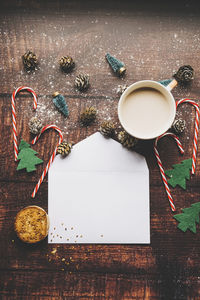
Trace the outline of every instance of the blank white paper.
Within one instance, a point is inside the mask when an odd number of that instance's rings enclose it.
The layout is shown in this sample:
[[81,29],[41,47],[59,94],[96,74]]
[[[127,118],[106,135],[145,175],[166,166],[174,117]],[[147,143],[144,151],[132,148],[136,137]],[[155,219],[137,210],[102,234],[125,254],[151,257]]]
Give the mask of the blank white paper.
[[144,157],[132,151],[127,150],[114,140],[104,138],[100,133],[96,133],[74,146],[70,155],[64,159],[59,156],[56,157],[49,171],[48,178],[48,210],[50,221],[50,227],[48,239],[49,243],[129,243],[133,244],[140,243],[150,243],[149,180],[149,171]]

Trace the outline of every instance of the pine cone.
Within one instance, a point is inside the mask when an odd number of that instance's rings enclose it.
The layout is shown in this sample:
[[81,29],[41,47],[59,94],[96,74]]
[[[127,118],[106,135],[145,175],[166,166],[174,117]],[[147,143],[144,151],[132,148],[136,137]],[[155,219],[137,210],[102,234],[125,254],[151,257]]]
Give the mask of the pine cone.
[[27,70],[32,70],[36,69],[37,65],[38,65],[38,61],[36,56],[32,51],[28,50],[22,57],[22,59],[24,66]]
[[181,67],[180,67],[178,71],[173,76],[177,81],[183,83],[187,83],[193,80],[194,78],[194,69],[189,65],[185,65]]
[[87,89],[89,86],[89,75],[83,74],[78,74],[80,75],[76,76],[75,82],[75,86],[78,90],[82,91]]
[[117,92],[117,94],[121,96],[126,89],[129,87],[125,84],[126,85],[118,85]]
[[89,125],[95,120],[97,112],[97,111],[92,105],[91,107],[87,107],[84,111],[81,112],[80,117],[80,121],[84,127],[85,126]]
[[175,120],[172,126],[172,127],[176,134],[180,134],[184,131],[186,127],[186,123],[185,120],[181,119],[176,119],[178,120]]
[[71,143],[63,142],[57,147],[57,151],[56,154],[60,154],[64,157],[65,157],[70,153],[72,148],[72,144]]
[[43,126],[40,120],[36,117],[32,117],[29,122],[28,124],[30,133],[37,135],[39,134]]
[[125,147],[129,149],[133,149],[137,143],[138,140],[135,138],[131,136],[125,131],[120,131],[118,135],[118,139],[121,144]]
[[105,121],[101,124],[100,129],[101,134],[107,137],[111,137],[113,136],[115,131],[115,127],[113,123],[109,121]]
[[72,69],[74,68],[75,64],[72,58],[73,57],[67,56],[62,56],[59,61],[59,63],[61,68],[64,72],[68,72]]

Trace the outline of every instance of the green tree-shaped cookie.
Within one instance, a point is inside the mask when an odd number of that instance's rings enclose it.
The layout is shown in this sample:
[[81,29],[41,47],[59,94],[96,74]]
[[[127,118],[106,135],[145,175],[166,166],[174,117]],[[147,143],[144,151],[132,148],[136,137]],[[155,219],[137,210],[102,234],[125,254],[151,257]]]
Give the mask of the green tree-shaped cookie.
[[177,186],[175,185],[179,185],[181,188],[186,189],[186,180],[190,179],[190,171],[192,168],[192,159],[185,159],[187,160],[183,160],[180,164],[177,164],[173,165],[173,169],[167,170],[166,169],[165,174],[169,177],[168,182],[173,188]]
[[41,164],[44,161],[42,160],[36,156],[37,152],[30,148],[30,145],[22,139],[20,143],[19,148],[20,151],[17,159],[20,160],[20,161],[17,167],[17,170],[20,170],[26,168],[26,171],[29,172],[35,171],[36,169],[35,165]]
[[179,222],[178,227],[178,228],[184,232],[188,229],[194,233],[196,233],[196,223],[199,223],[200,206],[200,202],[198,202],[193,204],[192,203],[191,207],[183,209],[181,214],[178,214],[174,215],[174,218]]

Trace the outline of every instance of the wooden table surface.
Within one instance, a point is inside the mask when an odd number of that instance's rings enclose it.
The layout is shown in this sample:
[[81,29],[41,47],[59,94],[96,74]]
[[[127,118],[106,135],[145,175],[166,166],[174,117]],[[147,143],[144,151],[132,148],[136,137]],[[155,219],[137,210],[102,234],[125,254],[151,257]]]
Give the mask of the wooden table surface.
[[[26,245],[18,240],[13,229],[14,217],[20,209],[28,205],[35,204],[48,210],[48,183],[46,177],[35,199],[31,199],[31,193],[45,165],[39,165],[35,173],[17,172],[14,160],[11,113],[11,94],[18,86],[25,85],[32,87],[38,95],[39,103],[36,113],[32,111],[32,96],[27,93],[21,93],[16,102],[18,138],[31,142],[28,125],[30,117],[37,115],[44,124],[54,123],[63,130],[65,140],[77,143],[98,130],[100,124],[103,120],[110,119],[115,122],[118,131],[120,127],[117,115],[117,105],[119,98],[117,91],[118,85],[130,84],[141,79],[159,80],[169,78],[182,64],[189,64],[195,68],[195,78],[191,86],[174,88],[173,94],[176,100],[186,97],[199,101],[200,75],[200,62],[199,58],[200,44],[200,27],[199,8],[191,1],[164,3],[157,1],[144,2],[112,1],[48,1],[5,1],[1,3],[0,18],[0,116],[1,120],[0,145],[0,299],[127,299],[200,299],[200,266],[199,262],[200,242],[200,229],[197,225],[197,235],[190,232],[184,233],[177,229],[177,223],[173,218],[153,152],[153,141],[140,142],[137,151],[144,154],[148,163],[150,175],[151,243],[147,245],[56,245],[48,244],[46,240],[33,246]],[[196,175],[188,182],[186,192],[177,187],[173,192],[178,214],[185,207],[199,201],[200,155],[197,153],[197,166]],[[190,105],[182,105],[177,115],[186,119],[187,127],[181,138],[185,151],[184,159],[192,156],[192,147],[195,111]],[[173,140],[166,138],[159,142],[159,149],[165,168],[169,168],[183,159],[179,154]],[[44,134],[34,147],[46,164],[58,140],[57,132],[51,130]],[[108,51],[126,63],[127,69],[126,77],[120,79],[113,74],[105,60],[105,55]],[[81,128],[78,121],[80,111],[88,105],[93,105],[99,110],[96,122],[88,128]],[[67,120],[56,111],[52,103],[52,93],[58,90],[66,97],[71,115]],[[27,49],[32,49],[39,57],[40,69],[29,74],[23,68],[21,57]],[[81,72],[89,73],[91,80],[91,88],[85,93],[77,92],[74,88],[74,77]],[[69,74],[61,73],[57,60],[63,55],[71,55],[77,64],[75,70]],[[130,232],[138,229],[130,227]]]

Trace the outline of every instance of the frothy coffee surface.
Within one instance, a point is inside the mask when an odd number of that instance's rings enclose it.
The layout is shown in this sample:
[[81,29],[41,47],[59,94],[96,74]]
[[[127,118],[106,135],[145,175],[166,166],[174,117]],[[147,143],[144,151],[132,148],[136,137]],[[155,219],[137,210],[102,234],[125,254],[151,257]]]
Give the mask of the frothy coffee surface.
[[170,106],[168,101],[166,97],[160,92],[155,89],[151,88],[140,88],[135,90],[126,97],[121,108],[121,116],[123,121],[123,125],[132,133],[133,132],[138,133],[139,136],[143,138],[148,138],[155,134],[155,135],[159,134],[160,130],[165,130],[166,125],[170,117]]

